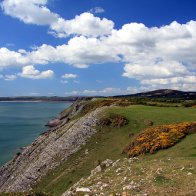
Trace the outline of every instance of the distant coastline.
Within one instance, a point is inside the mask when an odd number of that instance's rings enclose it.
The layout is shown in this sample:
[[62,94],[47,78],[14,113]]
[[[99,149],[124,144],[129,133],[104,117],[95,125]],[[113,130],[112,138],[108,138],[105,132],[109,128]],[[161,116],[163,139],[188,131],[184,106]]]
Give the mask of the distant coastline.
[[27,103],[34,103],[47,102],[73,102],[71,101],[57,101],[47,100],[49,101],[43,100],[39,100],[35,101],[31,100],[33,101],[29,100],[31,101],[26,100],[25,102],[25,100],[21,100],[20,102],[20,100],[6,101],[1,101],[0,99],[0,103],[24,103],[22,102]]
[[44,96],[34,96],[36,97],[28,96],[22,96],[18,97],[0,97],[0,102],[74,102],[78,100],[85,100],[83,99],[87,100],[91,99],[94,97],[78,96],[61,97],[55,96],[50,97]]
[[44,102],[42,101],[0,101],[0,102],[5,103],[19,103],[26,102],[24,103],[28,102],[30,103],[39,102]]
[[73,102],[79,99],[82,99],[79,97],[55,97],[57,96],[51,97],[42,96],[36,97],[31,97],[25,96],[23,97],[0,97],[0,102]]

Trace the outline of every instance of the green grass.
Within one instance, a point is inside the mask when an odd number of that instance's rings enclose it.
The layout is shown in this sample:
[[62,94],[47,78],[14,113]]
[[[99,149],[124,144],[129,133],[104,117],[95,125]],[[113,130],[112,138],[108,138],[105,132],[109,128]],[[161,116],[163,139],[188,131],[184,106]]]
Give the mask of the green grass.
[[[150,120],[154,122],[154,125],[175,123],[179,122],[188,121],[195,121],[196,117],[196,109],[192,108],[168,107],[160,107],[146,106],[136,105],[138,106],[120,107],[115,107],[108,109],[106,115],[113,113],[118,114],[124,116],[129,120],[129,124],[121,128],[103,128],[97,127],[98,131],[83,148],[73,155],[64,163],[56,169],[52,171],[38,183],[34,189],[37,191],[42,191],[56,196],[60,195],[72,185],[78,181],[81,178],[89,175],[91,170],[95,168],[98,162],[102,161],[108,158],[115,160],[124,157],[122,153],[123,148],[130,142],[129,134],[137,134],[142,131],[146,127],[144,123],[145,120]],[[147,161],[153,158],[159,158],[163,156],[182,156],[186,157],[195,158],[196,150],[195,141],[196,135],[191,135],[184,140],[173,147],[169,149],[161,151],[153,155],[145,156],[143,159]],[[87,148],[89,152],[86,156],[85,151]]]
[[125,116],[129,121],[135,123],[135,121],[140,122],[141,124],[146,120],[152,120],[154,123],[154,125],[165,124],[176,123],[186,121],[195,121],[196,119],[196,109],[194,108],[172,107],[161,107],[147,106],[137,105],[135,106],[131,106],[124,108],[118,107],[114,107],[110,109],[110,112]]

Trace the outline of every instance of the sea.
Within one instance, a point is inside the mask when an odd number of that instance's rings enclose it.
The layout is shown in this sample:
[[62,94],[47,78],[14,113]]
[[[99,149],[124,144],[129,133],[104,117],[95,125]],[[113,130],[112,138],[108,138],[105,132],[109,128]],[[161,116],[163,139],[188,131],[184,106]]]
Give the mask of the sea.
[[73,103],[70,102],[0,102],[0,167],[8,161],[12,159],[17,152],[20,152],[20,148],[28,145],[42,133],[48,129],[44,126],[48,121],[54,118],[62,111],[68,107]]

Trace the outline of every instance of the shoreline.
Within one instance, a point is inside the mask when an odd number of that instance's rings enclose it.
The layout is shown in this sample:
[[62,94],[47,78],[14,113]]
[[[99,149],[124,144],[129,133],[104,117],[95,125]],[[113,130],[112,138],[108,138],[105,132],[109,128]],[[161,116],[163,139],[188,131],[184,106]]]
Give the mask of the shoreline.
[[[53,117],[43,122],[44,124],[42,128],[43,128],[41,132],[35,137],[33,137],[32,141],[31,141],[27,144],[18,146],[15,150],[12,156],[5,162],[1,163],[1,160],[0,163],[0,169],[5,165],[7,164],[14,159],[17,155],[17,153],[20,153],[26,149],[27,147],[31,146],[33,142],[37,140],[40,136],[46,133],[52,129],[53,128],[55,127],[47,127],[46,124],[55,118],[56,120],[61,113],[61,110],[59,110],[60,111],[56,114],[54,118]],[[46,101],[38,100],[40,101],[36,100],[38,101],[0,101],[1,104],[1,102],[4,103],[52,103],[50,104],[54,103],[58,104],[59,103],[64,103],[66,104],[71,103],[72,105],[73,101]],[[67,107],[63,107],[63,109],[62,110],[66,110],[64,109],[71,107],[69,106]],[[54,107],[56,107],[55,105]],[[41,128],[39,129],[41,130]]]
[[[34,184],[36,178],[36,181],[40,179],[47,174],[48,171],[57,167],[58,166],[71,155],[78,151],[82,145],[85,145],[88,140],[92,135],[96,133],[96,129],[94,128],[98,125],[99,119],[99,114],[106,108],[98,108],[75,121],[67,121],[67,119],[71,118],[78,114],[84,106],[83,103],[79,105],[77,103],[67,114],[63,119],[61,123],[54,128],[40,135],[29,145],[22,147],[21,152],[17,153],[14,158],[9,161],[0,167],[0,173],[3,175],[0,175],[0,192],[20,192],[29,191]],[[54,158],[57,154],[60,158],[57,162]],[[30,179],[29,176],[34,176]]]
[[9,102],[7,103],[14,102],[12,103],[23,102],[44,102],[42,101],[0,101],[0,103],[3,102],[1,103],[6,103]]
[[39,102],[39,103],[42,102],[55,102],[53,103],[57,102],[55,103],[64,102],[75,102],[73,101],[51,101],[47,100],[49,101],[41,100],[35,101],[31,100],[33,101],[0,101],[0,103],[13,103],[11,102],[16,103],[24,103],[22,102],[27,103],[25,102],[29,103],[33,103],[36,102],[34,103]]

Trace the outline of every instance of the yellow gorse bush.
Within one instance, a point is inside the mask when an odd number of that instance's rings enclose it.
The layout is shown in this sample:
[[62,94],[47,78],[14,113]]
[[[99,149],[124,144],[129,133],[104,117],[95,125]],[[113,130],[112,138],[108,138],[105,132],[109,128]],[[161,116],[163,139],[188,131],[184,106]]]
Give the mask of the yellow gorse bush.
[[196,122],[182,122],[184,123],[180,123],[168,125],[163,125],[155,127],[148,128],[145,130],[134,139],[134,140],[122,151],[126,153],[131,157],[136,156],[140,154],[151,153],[153,153],[161,149],[165,149],[174,145],[187,135],[192,133],[196,133]]

